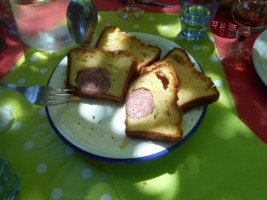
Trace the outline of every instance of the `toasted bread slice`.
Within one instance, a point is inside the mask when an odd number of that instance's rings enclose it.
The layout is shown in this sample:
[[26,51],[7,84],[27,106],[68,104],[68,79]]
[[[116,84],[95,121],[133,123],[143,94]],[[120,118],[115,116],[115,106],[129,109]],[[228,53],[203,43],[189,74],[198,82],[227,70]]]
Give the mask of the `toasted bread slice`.
[[179,85],[175,72],[172,67],[167,64],[163,64],[156,67],[150,71],[140,76],[136,77],[136,79],[130,83],[126,99],[126,135],[136,137],[147,139],[157,140],[171,142],[177,142],[182,136],[183,130],[178,126],[182,123],[183,113],[177,104],[177,93]]
[[78,95],[92,97],[108,99],[118,101],[122,101],[125,94],[131,78],[136,72],[137,61],[134,56],[127,52],[123,51],[119,51],[113,52],[101,50],[95,50],[97,49],[89,50],[76,48],[71,50],[68,54],[68,62],[67,77],[66,86],[69,88],[73,88]]
[[161,50],[158,46],[148,45],[144,43],[139,39],[134,36],[129,36],[126,34],[121,32],[119,28],[111,26],[108,26],[103,30],[96,44],[96,48],[110,51],[119,50],[124,50],[129,52],[133,54],[136,58],[138,62],[137,71],[138,74],[142,68],[151,64],[160,58]]
[[178,92],[178,106],[185,112],[191,109],[208,104],[212,103],[218,100],[219,96],[219,92],[214,84],[211,79],[211,78],[200,72],[195,69],[193,64],[187,54],[186,51],[180,48],[175,48],[169,52],[166,56],[159,61],[148,67],[143,69],[141,73],[145,73],[158,65],[167,63],[173,67],[179,79],[180,83],[180,88]]

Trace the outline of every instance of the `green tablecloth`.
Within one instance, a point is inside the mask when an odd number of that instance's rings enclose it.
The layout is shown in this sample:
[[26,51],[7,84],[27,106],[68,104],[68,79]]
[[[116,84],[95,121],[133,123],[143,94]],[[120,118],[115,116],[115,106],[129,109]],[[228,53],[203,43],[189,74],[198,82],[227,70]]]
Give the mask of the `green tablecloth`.
[[[265,200],[267,192],[267,146],[262,142],[239,120],[227,81],[221,64],[215,56],[215,45],[210,29],[205,38],[199,41],[188,41],[176,38],[180,30],[178,14],[147,13],[137,21],[123,21],[113,12],[104,12],[99,12],[99,23],[97,36],[107,24],[117,26],[123,31],[137,31],[157,34],[174,41],[188,50],[198,61],[205,72],[217,85],[221,95],[219,101],[209,106],[204,119],[194,135],[180,147],[166,155],[153,160],[131,164],[125,164],[105,163],[88,158],[74,151],[60,140],[53,131],[47,119],[44,107],[31,105],[18,93],[0,87],[1,130],[5,127],[3,123],[10,113],[13,118],[0,136],[0,154],[11,163],[21,180],[21,190],[17,199],[91,199],[110,200],[121,199],[130,200],[142,199],[165,200],[198,200],[202,199],[209,200],[248,200],[252,199]],[[56,53],[40,52],[29,47],[3,81],[24,85],[46,84],[55,67],[66,54],[68,49]]]

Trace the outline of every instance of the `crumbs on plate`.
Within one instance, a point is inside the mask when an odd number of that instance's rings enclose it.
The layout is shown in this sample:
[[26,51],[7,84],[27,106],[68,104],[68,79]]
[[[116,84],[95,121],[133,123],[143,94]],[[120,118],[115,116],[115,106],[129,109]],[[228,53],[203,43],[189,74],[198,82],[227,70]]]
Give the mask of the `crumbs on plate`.
[[120,147],[122,149],[126,147],[129,143],[129,139],[127,138],[125,138],[121,144]]

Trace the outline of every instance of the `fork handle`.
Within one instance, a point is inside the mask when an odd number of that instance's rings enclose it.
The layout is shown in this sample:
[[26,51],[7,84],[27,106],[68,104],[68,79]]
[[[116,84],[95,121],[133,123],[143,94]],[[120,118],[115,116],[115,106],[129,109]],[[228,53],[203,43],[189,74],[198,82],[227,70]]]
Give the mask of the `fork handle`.
[[0,81],[0,86],[15,90],[19,90],[20,86],[14,84],[3,82]]

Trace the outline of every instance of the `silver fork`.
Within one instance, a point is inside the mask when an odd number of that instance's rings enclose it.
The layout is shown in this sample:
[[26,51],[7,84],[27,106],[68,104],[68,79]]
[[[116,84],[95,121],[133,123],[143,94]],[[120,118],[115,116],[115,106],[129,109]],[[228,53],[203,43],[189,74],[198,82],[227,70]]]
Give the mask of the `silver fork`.
[[72,93],[73,90],[69,89],[61,88],[56,88],[48,86],[39,86],[39,85],[23,87],[25,86],[19,86],[14,84],[3,82],[0,81],[0,86],[15,90],[19,92],[31,103],[36,105],[45,106],[49,106],[61,104],[66,103],[71,100],[78,100],[78,98],[76,99],[72,97],[74,97]]

